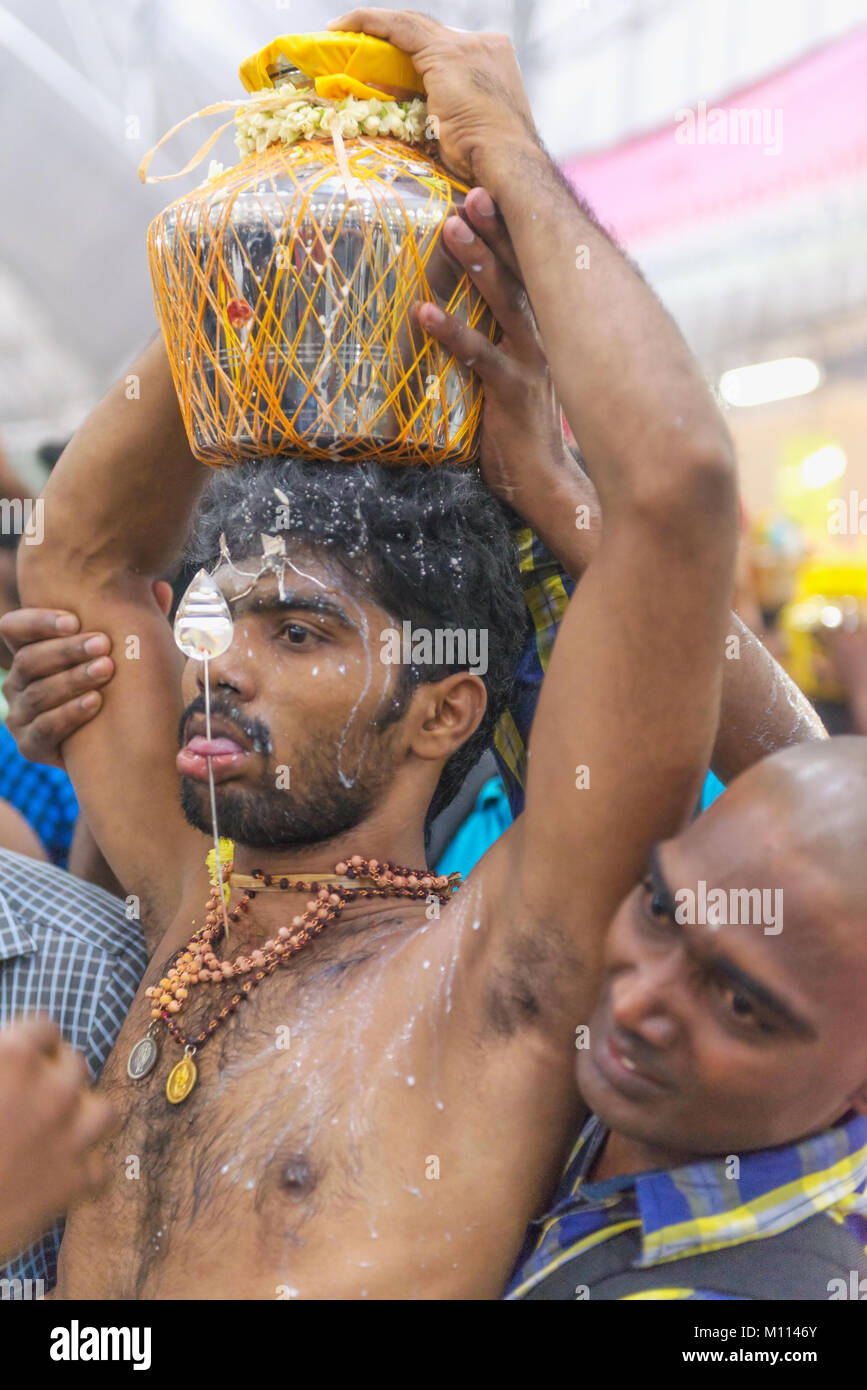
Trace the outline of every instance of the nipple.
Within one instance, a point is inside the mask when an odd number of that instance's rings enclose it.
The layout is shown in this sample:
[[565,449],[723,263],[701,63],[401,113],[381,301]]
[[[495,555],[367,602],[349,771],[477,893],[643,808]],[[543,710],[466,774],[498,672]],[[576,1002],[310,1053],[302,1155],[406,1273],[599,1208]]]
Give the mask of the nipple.
[[279,1175],[279,1184],[289,1196],[296,1198],[305,1196],[312,1191],[316,1184],[316,1174],[306,1157],[301,1153],[291,1156],[284,1164]]

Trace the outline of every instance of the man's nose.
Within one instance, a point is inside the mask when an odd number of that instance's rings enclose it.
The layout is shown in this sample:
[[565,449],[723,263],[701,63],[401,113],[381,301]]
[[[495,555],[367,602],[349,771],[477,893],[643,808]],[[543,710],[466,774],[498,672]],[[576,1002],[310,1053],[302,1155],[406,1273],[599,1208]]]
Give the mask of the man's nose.
[[197,675],[197,686],[200,693],[204,693],[206,670],[210,689],[212,693],[229,690],[240,700],[249,701],[254,697],[256,683],[252,658],[247,655],[248,646],[246,637],[242,637],[236,632],[233,642],[227,651],[220,656],[199,664]]
[[634,967],[615,976],[612,986],[612,1015],[615,1025],[638,1036],[654,1047],[669,1048],[677,1041],[682,1029],[678,1003],[680,989],[678,964],[674,959]]

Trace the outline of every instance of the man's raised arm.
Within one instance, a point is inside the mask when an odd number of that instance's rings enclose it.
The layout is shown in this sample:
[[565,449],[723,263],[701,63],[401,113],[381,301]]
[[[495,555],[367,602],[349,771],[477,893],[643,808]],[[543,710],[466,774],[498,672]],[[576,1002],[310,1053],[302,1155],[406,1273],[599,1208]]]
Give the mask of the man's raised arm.
[[475,170],[500,207],[517,254],[558,393],[594,478],[604,519],[601,543],[567,612],[542,690],[531,737],[526,809],[516,846],[521,895],[547,912],[570,905],[585,919],[605,921],[642,872],[649,844],[674,832],[695,801],[716,735],[737,528],[733,453],[726,427],[677,329],[644,282],[574,196],[544,153],[527,138],[479,148]]
[[[678,330],[636,271],[581,205],[537,140],[511,44],[503,36],[457,33],[413,13],[361,9],[334,21],[340,28],[365,30],[391,40],[410,54],[423,79],[445,162],[491,192],[505,221],[540,331],[555,386],[599,492],[604,522],[601,543],[566,613],[539,701],[531,736],[526,811],[479,867],[483,880],[502,895],[500,918],[531,939],[548,927],[584,947],[594,964],[602,929],[642,872],[649,843],[673,833],[694,805],[717,729],[724,640],[732,592],[737,523],[733,451],[726,427]],[[436,322],[435,307],[420,310],[421,321]]]
[[193,505],[209,473],[190,453],[161,337],[151,344],[93,411],[62,454],[44,491],[44,541],[19,549],[19,581],[24,605],[67,607],[79,617],[83,628],[106,632],[111,640],[116,673],[97,719],[71,737],[63,749],[66,762],[93,833],[122,885],[157,908],[176,900],[181,870],[192,844],[204,847],[204,837],[187,826],[180,809],[175,764],[177,724],[181,710],[180,661],[166,618],[154,594],[154,583],[179,556]]

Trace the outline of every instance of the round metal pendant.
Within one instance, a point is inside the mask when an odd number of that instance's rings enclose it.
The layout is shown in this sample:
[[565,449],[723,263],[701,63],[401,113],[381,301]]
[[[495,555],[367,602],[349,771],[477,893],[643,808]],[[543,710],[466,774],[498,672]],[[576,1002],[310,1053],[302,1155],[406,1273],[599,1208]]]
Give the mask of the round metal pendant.
[[155,1040],[149,1036],[145,1036],[134,1046],[128,1058],[127,1069],[128,1076],[135,1081],[142,1079],[152,1070],[158,1058],[159,1050]]
[[166,1096],[170,1103],[177,1104],[185,1100],[195,1086],[197,1078],[197,1068],[191,1056],[185,1055],[176,1065],[169,1074],[166,1085]]

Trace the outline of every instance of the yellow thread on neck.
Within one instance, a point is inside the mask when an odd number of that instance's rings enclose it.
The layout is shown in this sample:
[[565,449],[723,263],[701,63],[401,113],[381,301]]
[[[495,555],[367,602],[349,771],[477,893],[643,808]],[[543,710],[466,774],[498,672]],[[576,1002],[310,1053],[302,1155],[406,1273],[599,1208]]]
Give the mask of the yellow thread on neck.
[[[220,861],[223,871],[223,889],[225,901],[228,902],[230,891],[230,884],[227,871],[231,866],[234,858],[234,843],[230,838],[221,837],[219,841]],[[217,870],[216,851],[212,848],[208,853],[206,860],[211,887],[216,889],[219,885],[219,878]]]

